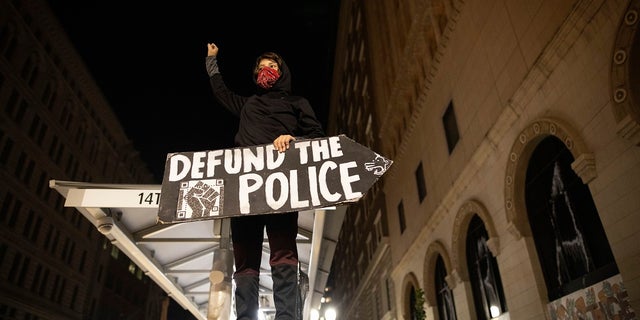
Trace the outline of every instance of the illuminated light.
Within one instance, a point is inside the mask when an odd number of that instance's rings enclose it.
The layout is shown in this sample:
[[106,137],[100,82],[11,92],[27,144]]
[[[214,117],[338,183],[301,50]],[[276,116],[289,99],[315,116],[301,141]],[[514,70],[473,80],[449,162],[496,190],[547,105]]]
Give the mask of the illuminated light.
[[313,320],[319,320],[319,311],[315,309],[312,309],[310,313],[310,319]]
[[325,303],[326,301],[325,297],[322,297],[321,299],[321,303]]
[[334,308],[329,308],[325,311],[324,315],[327,320],[335,320],[337,316],[336,311]]
[[492,305],[490,308],[491,319],[499,316],[500,314],[500,308]]

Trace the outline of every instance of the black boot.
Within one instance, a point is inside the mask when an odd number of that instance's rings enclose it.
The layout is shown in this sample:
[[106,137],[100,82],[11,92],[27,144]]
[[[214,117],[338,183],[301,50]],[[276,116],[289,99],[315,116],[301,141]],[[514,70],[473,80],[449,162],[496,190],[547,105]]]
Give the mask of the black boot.
[[298,267],[295,265],[277,265],[271,267],[273,284],[273,294],[276,311],[275,320],[296,320],[301,319],[302,308],[298,285]]
[[236,286],[235,291],[235,304],[237,320],[258,320],[258,311],[259,305],[258,301],[259,277],[256,275],[238,275],[234,277]]

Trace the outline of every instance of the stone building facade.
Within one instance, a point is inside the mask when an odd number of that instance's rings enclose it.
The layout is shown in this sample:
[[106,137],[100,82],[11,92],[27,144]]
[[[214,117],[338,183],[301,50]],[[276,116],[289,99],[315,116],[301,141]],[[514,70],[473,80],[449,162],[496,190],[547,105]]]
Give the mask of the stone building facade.
[[395,162],[373,191],[347,211],[332,268],[327,305],[338,308],[338,319],[421,319],[424,310],[427,319],[565,319],[617,317],[636,320],[640,304],[640,81],[639,0],[502,1],[498,0],[349,0],[341,2],[328,134],[344,133]]
[[102,183],[154,183],[152,175],[126,135],[112,110],[50,9],[43,1],[16,0],[0,2],[0,182],[0,304],[0,319],[121,319],[159,319],[166,308],[167,296],[145,273],[123,254],[74,208],[64,207],[65,198],[49,187],[50,179]]

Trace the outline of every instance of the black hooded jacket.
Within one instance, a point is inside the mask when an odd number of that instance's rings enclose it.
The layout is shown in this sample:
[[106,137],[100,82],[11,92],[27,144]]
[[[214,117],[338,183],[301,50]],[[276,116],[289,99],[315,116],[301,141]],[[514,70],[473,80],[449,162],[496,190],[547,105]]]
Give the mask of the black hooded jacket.
[[325,134],[308,100],[303,97],[291,95],[291,74],[283,60],[279,67],[281,74],[271,89],[266,90],[258,86],[258,93],[247,97],[239,95],[230,90],[225,84],[218,68],[216,57],[209,55],[206,59],[207,71],[210,77],[210,83],[215,97],[219,103],[239,118],[239,127],[234,140],[236,145],[241,147],[272,143],[279,135],[288,134],[298,139],[323,137]]

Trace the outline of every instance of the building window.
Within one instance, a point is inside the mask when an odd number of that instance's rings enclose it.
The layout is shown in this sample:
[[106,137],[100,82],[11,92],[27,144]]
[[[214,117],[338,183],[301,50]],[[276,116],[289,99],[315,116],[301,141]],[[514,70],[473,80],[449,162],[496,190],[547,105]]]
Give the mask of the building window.
[[411,285],[409,293],[409,297],[408,301],[409,303],[408,310],[409,308],[409,319],[412,320],[417,320],[418,318],[416,307],[417,297],[416,291],[417,289],[412,285]]
[[473,294],[477,319],[480,320],[487,320],[499,316],[507,311],[500,275],[496,259],[492,254],[487,246],[488,234],[482,221],[476,214],[471,220],[467,234],[466,251],[468,268]]
[[383,314],[385,314],[392,309],[391,290],[392,290],[391,285],[391,283],[389,277],[385,275],[383,278],[381,285],[382,289],[381,290],[382,304]]
[[378,210],[374,223],[374,227],[376,236],[375,235],[376,246],[381,241],[383,236],[384,236],[381,218],[382,218],[381,214],[382,214],[381,210]]
[[619,273],[603,227],[589,189],[570,167],[574,158],[562,141],[555,137],[551,136],[541,141],[532,154],[528,164],[525,189],[525,199],[529,219],[548,292],[548,299],[552,301],[573,292],[583,289]]
[[385,280],[385,286],[387,301],[386,300],[387,306],[387,310],[390,311],[392,310],[392,293],[391,282],[390,278],[386,277]]
[[438,255],[436,262],[435,271],[435,286],[438,308],[438,314],[440,320],[453,320],[457,319],[456,316],[455,307],[452,290],[449,288],[447,283],[445,279],[447,274],[444,262],[442,256]]
[[443,116],[443,122],[448,149],[449,153],[452,153],[456,145],[459,140],[459,133],[457,125],[457,121],[455,115],[453,107],[453,103],[451,100]]
[[415,172],[415,176],[416,180],[419,199],[419,201],[421,204],[427,194],[426,186],[424,176],[423,166],[422,162],[420,162]]
[[405,231],[406,227],[406,223],[404,209],[403,203],[401,200],[397,208],[401,234]]

